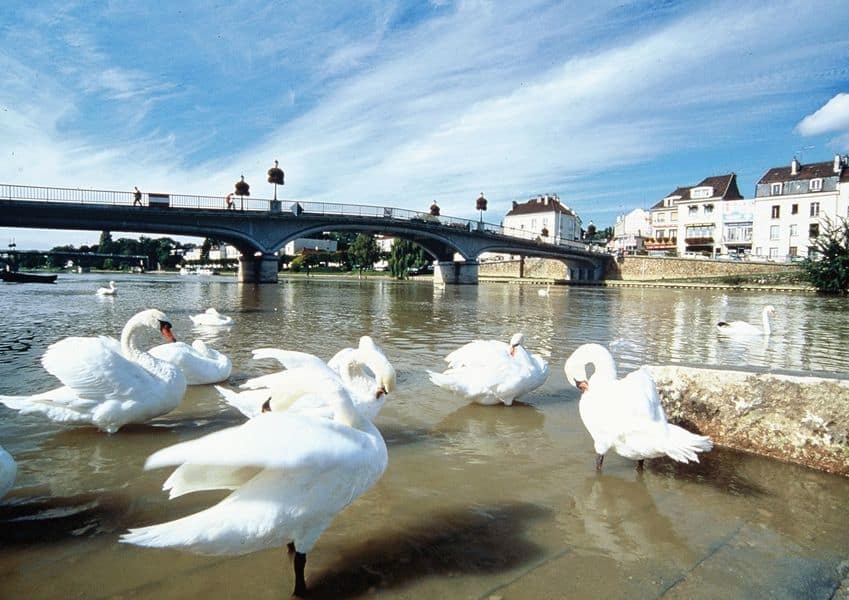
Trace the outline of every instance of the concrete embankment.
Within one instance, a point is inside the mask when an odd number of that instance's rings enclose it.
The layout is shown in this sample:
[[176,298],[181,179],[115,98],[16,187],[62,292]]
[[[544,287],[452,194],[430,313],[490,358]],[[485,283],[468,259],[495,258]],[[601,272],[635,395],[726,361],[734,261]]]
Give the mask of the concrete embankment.
[[671,366],[648,366],[655,379],[664,408],[670,421],[710,436],[719,445],[770,457],[849,477],[849,381],[817,377]]

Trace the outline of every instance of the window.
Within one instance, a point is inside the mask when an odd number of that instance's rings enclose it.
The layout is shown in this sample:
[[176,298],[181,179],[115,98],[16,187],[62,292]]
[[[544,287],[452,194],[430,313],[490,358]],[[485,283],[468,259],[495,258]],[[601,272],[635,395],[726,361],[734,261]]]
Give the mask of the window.
[[811,217],[815,217],[819,215],[820,209],[820,203],[818,202],[812,202],[810,205],[810,215]]
[[798,225],[796,224],[791,224],[789,227],[789,235],[790,237],[794,237],[798,236]]
[[781,195],[782,188],[782,184],[780,182],[778,183],[772,183],[771,186],[770,191],[770,195]]
[[772,247],[770,248],[769,249],[769,258],[772,259],[776,259],[778,256],[778,248]]
[[791,214],[794,215],[798,214],[798,204],[792,204],[791,207]]
[[770,240],[775,240],[779,239],[779,226],[777,225],[773,225],[771,226],[770,227]]
[[817,223],[813,223],[809,225],[809,238],[815,238],[819,237],[819,224]]
[[688,214],[691,215],[696,215],[698,211],[698,207],[696,206],[689,206],[688,210]]
[[771,208],[771,218],[775,219],[780,217],[780,206],[778,205],[773,205]]
[[818,179],[814,179],[810,180],[810,191],[813,192],[821,191],[822,189],[822,179],[820,178],[816,178]]
[[790,246],[789,249],[789,256],[794,257],[798,256],[798,247],[794,246]]
[[714,208],[713,204],[706,204],[708,205],[704,205],[704,214],[712,214]]
[[664,223],[665,221],[665,213],[658,213],[656,216],[656,222],[659,223]]

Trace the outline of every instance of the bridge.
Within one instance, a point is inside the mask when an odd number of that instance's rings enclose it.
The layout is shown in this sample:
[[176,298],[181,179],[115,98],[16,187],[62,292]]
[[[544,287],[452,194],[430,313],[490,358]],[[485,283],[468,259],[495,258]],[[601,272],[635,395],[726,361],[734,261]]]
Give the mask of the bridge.
[[434,258],[434,282],[441,284],[478,283],[478,259],[485,251],[560,260],[568,264],[571,280],[588,281],[600,279],[609,256],[576,241],[531,239],[528,231],[507,229],[499,225],[390,207],[236,197],[235,207],[228,208],[224,197],[150,193],[144,193],[140,205],[134,205],[133,192],[0,184],[0,226],[9,227],[150,233],[214,238],[228,243],[240,250],[238,279],[242,282],[277,282],[277,253],[288,241],[326,231],[351,231],[381,234],[408,239],[422,246]]

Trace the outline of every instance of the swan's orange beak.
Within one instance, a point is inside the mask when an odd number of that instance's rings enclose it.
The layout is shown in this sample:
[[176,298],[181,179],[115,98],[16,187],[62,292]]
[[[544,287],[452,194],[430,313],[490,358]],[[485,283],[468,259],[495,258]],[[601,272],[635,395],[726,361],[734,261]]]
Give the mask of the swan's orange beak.
[[586,381],[577,381],[575,385],[582,393],[586,392],[588,389],[588,382]]
[[514,356],[515,356],[515,346],[511,346],[510,349],[509,353],[511,357]]
[[381,385],[377,387],[375,395],[375,398],[378,399],[382,396],[386,394],[386,391],[385,387]]
[[171,330],[172,325],[166,321],[160,321],[160,331],[167,340],[172,343],[177,341]]

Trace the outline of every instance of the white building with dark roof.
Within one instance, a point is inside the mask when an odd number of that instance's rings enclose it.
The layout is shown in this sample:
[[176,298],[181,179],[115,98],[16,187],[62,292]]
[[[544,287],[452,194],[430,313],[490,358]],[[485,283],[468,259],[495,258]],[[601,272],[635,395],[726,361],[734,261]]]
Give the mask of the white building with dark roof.
[[757,183],[754,212],[753,254],[773,260],[792,260],[796,257],[808,257],[812,252],[813,240],[821,234],[825,219],[833,221],[849,216],[849,168],[847,158],[836,154],[833,160],[803,165],[794,157],[789,166],[770,168]]
[[513,208],[504,216],[503,225],[506,234],[529,239],[538,239],[550,243],[559,243],[563,241],[581,240],[581,220],[575,212],[566,205],[561,203],[559,197],[555,194],[547,194],[532,198],[523,203],[513,202]]

